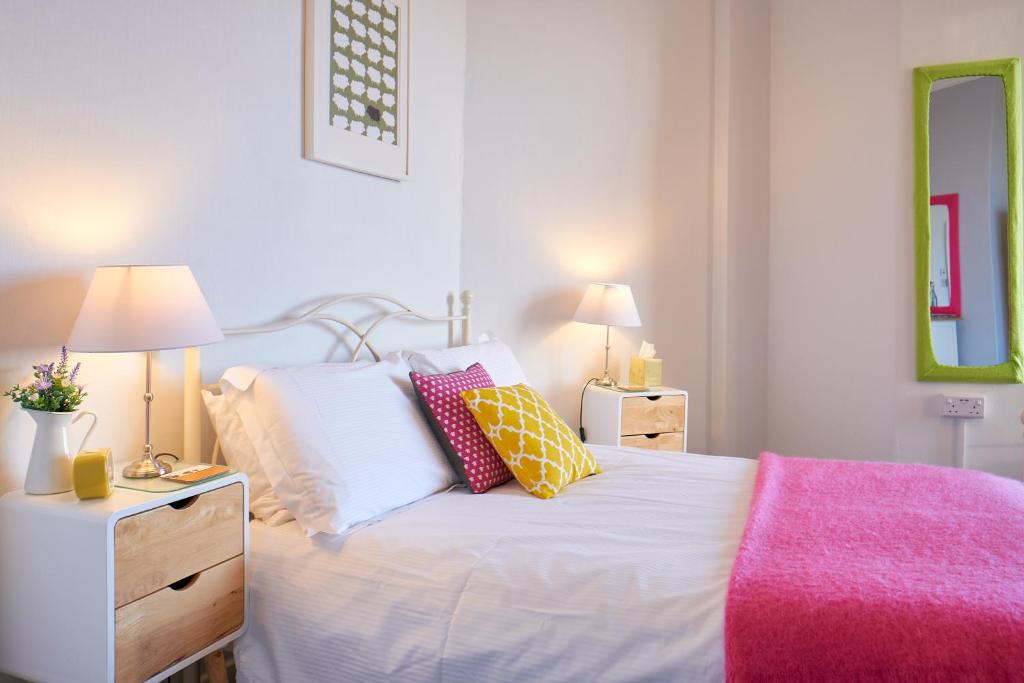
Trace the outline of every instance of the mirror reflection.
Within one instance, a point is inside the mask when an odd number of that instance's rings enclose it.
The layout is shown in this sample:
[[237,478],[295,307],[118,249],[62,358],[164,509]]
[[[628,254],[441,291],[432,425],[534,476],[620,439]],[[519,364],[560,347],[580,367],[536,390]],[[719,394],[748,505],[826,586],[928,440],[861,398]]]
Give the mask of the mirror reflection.
[[933,84],[929,108],[930,184],[931,190],[930,225],[929,290],[933,350],[939,363],[953,366],[979,366],[1000,364],[1008,360],[1007,241],[1008,185],[1005,100],[1002,79],[996,77],[975,77],[938,80]]

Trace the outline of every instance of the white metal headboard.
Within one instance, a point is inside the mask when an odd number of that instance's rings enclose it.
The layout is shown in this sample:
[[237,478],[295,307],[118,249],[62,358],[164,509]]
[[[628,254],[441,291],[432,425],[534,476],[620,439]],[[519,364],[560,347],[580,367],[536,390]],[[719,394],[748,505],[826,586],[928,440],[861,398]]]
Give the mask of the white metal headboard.
[[[397,318],[412,318],[429,322],[443,322],[448,324],[448,346],[470,343],[472,292],[464,289],[460,294],[461,312],[454,315],[455,295],[448,296],[449,315],[438,315],[423,313],[388,295],[376,293],[359,293],[337,296],[316,305],[303,313],[265,324],[228,329],[223,332],[228,337],[259,335],[280,332],[299,325],[325,322],[334,323],[351,332],[358,340],[352,354],[352,360],[357,360],[364,349],[370,352],[374,359],[379,361],[381,357],[368,338],[385,322]],[[199,348],[189,348],[185,352],[184,409],[184,460],[194,462],[202,460],[202,429],[204,412],[201,395],[203,389]],[[385,305],[385,309],[362,323],[363,327],[328,311],[343,303],[372,303]],[[215,444],[214,456],[218,452]]]

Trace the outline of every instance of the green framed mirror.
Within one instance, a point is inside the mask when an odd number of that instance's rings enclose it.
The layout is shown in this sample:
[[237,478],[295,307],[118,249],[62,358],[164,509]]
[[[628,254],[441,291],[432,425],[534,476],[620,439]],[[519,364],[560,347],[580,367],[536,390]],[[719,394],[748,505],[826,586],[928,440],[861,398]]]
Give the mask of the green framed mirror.
[[914,69],[915,233],[917,376],[921,381],[1024,383],[1024,339],[1022,333],[1024,262],[1021,222],[1021,164],[1020,59],[1006,59],[922,67]]

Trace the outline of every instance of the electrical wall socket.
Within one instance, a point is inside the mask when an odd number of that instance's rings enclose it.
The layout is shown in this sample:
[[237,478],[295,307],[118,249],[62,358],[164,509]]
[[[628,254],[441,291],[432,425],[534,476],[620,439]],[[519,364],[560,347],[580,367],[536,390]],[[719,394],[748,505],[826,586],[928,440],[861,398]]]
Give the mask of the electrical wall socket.
[[943,396],[942,415],[946,417],[963,418],[984,418],[984,397]]

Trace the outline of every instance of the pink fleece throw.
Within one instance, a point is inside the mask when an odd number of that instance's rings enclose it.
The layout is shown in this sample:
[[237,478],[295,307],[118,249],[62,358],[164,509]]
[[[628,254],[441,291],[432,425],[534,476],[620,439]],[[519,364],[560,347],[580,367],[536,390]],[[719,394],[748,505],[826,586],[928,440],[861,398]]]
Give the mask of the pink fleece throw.
[[922,465],[837,461],[783,457],[770,453],[761,454],[751,509],[729,585],[725,619],[726,676],[729,681],[978,681],[1024,681],[1024,484],[984,473]]

